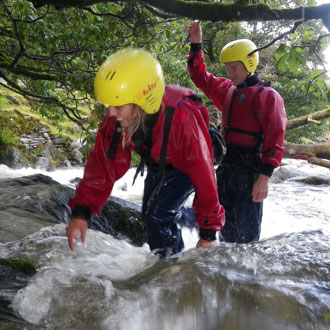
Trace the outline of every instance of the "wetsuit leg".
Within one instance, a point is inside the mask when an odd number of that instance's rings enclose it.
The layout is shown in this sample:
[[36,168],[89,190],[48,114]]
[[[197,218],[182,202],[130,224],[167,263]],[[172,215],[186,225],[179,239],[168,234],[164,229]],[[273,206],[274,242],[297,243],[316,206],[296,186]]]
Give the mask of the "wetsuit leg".
[[245,243],[258,241],[260,236],[263,204],[262,202],[258,203],[253,202],[252,197],[252,191],[253,185],[258,175],[253,170],[241,167],[237,168],[227,165],[219,167],[217,171],[217,180],[219,197],[220,203],[224,206],[225,210],[226,221],[224,226],[219,235],[220,240],[228,242]]
[[182,208],[189,196],[193,191],[193,186],[189,177],[182,172],[176,169],[168,170],[165,177],[159,178],[159,172],[154,170],[149,170],[145,182],[145,186],[143,199],[142,216],[146,224],[148,241],[150,248],[163,257],[180,252],[184,247],[181,230],[179,223],[183,215]]

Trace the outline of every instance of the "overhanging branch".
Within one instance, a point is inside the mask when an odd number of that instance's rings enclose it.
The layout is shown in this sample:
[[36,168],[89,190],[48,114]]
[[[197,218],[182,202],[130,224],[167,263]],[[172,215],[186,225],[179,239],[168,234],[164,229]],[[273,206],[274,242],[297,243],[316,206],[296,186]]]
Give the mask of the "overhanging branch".
[[[321,19],[327,28],[330,20],[330,4],[325,4],[318,6],[305,7],[282,9],[274,9],[264,4],[260,4],[250,5],[238,3],[230,4],[224,4],[217,2],[185,1],[186,0],[138,0],[142,4],[146,4],[170,14],[176,15],[193,19],[206,20],[215,22],[220,21],[228,22],[235,21],[259,21],[298,20]],[[53,5],[57,8],[74,7],[83,7],[90,6],[94,4],[111,2],[118,3],[118,1],[104,0],[30,0],[37,8],[46,4]],[[129,2],[129,0],[119,2]]]

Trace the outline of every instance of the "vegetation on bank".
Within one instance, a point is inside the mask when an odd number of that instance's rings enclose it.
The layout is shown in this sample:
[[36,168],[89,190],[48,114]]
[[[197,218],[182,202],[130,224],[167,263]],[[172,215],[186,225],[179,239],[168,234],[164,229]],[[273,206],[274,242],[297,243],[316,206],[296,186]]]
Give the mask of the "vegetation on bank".
[[[31,106],[30,102],[23,97],[7,90],[0,85],[0,155],[11,147],[15,148],[21,151],[28,160],[33,162],[34,159],[41,156],[45,146],[41,144],[37,149],[31,151],[27,150],[25,145],[21,142],[19,136],[26,134],[32,134],[39,127],[46,127],[49,131],[49,135],[53,137],[58,137],[64,141],[63,146],[56,150],[55,161],[54,165],[67,157],[67,148],[73,142],[78,141],[82,141],[83,146],[81,150],[85,161],[95,139],[95,122],[97,123],[104,114],[104,108],[100,109],[98,113],[91,113],[87,107],[83,108],[81,111],[84,116],[90,116],[92,131],[86,132],[68,118],[64,116],[61,121],[52,121],[47,116],[43,116]],[[132,165],[136,166],[139,162],[138,154],[132,153]]]
[[[0,86],[0,155],[2,155],[10,148],[16,148],[24,155],[27,160],[33,163],[35,159],[42,156],[45,146],[44,144],[39,144],[34,150],[28,150],[19,137],[23,135],[30,135],[37,132],[40,129],[45,128],[48,132],[49,136],[54,139],[60,139],[64,142],[61,147],[56,149],[54,157],[54,165],[62,160],[66,157],[68,152],[67,147],[73,142],[85,138],[86,134],[76,125],[65,116],[60,122],[55,122],[44,116],[33,108],[31,104],[27,99],[20,95],[12,92]],[[84,108],[84,112],[88,111]]]

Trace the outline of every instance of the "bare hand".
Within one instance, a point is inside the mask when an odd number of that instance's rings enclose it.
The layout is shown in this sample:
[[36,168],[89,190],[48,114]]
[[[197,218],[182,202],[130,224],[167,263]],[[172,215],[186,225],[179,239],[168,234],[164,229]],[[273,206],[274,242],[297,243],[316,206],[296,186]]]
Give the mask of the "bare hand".
[[192,43],[202,43],[202,32],[200,24],[200,23],[201,22],[196,20],[192,22],[188,30],[190,37]]
[[268,187],[269,177],[265,175],[261,174],[260,174],[258,178],[254,184],[252,192],[252,198],[255,203],[260,202],[266,198],[268,194]]
[[86,241],[87,223],[87,221],[83,219],[79,218],[75,218],[70,221],[69,225],[66,230],[67,235],[68,239],[68,244],[73,253],[75,249],[75,242],[78,238],[80,233],[81,240],[84,245]]
[[197,248],[204,247],[211,248],[216,247],[218,244],[216,240],[212,241],[208,241],[201,239],[197,242],[196,247]]

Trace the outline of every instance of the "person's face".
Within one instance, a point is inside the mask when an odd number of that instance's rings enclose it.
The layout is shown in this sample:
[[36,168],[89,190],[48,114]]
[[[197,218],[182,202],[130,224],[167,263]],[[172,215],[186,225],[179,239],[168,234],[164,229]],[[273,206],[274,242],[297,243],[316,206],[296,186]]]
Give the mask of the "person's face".
[[119,106],[111,106],[108,108],[110,117],[115,117],[120,124],[122,128],[128,128],[130,125],[133,119],[135,119],[137,115],[138,114],[134,111],[133,104],[125,104],[127,105]]
[[242,84],[248,75],[249,74],[244,65],[242,62],[227,62],[229,63],[224,63],[226,69],[227,75],[232,82],[234,86],[238,86],[238,85]]

